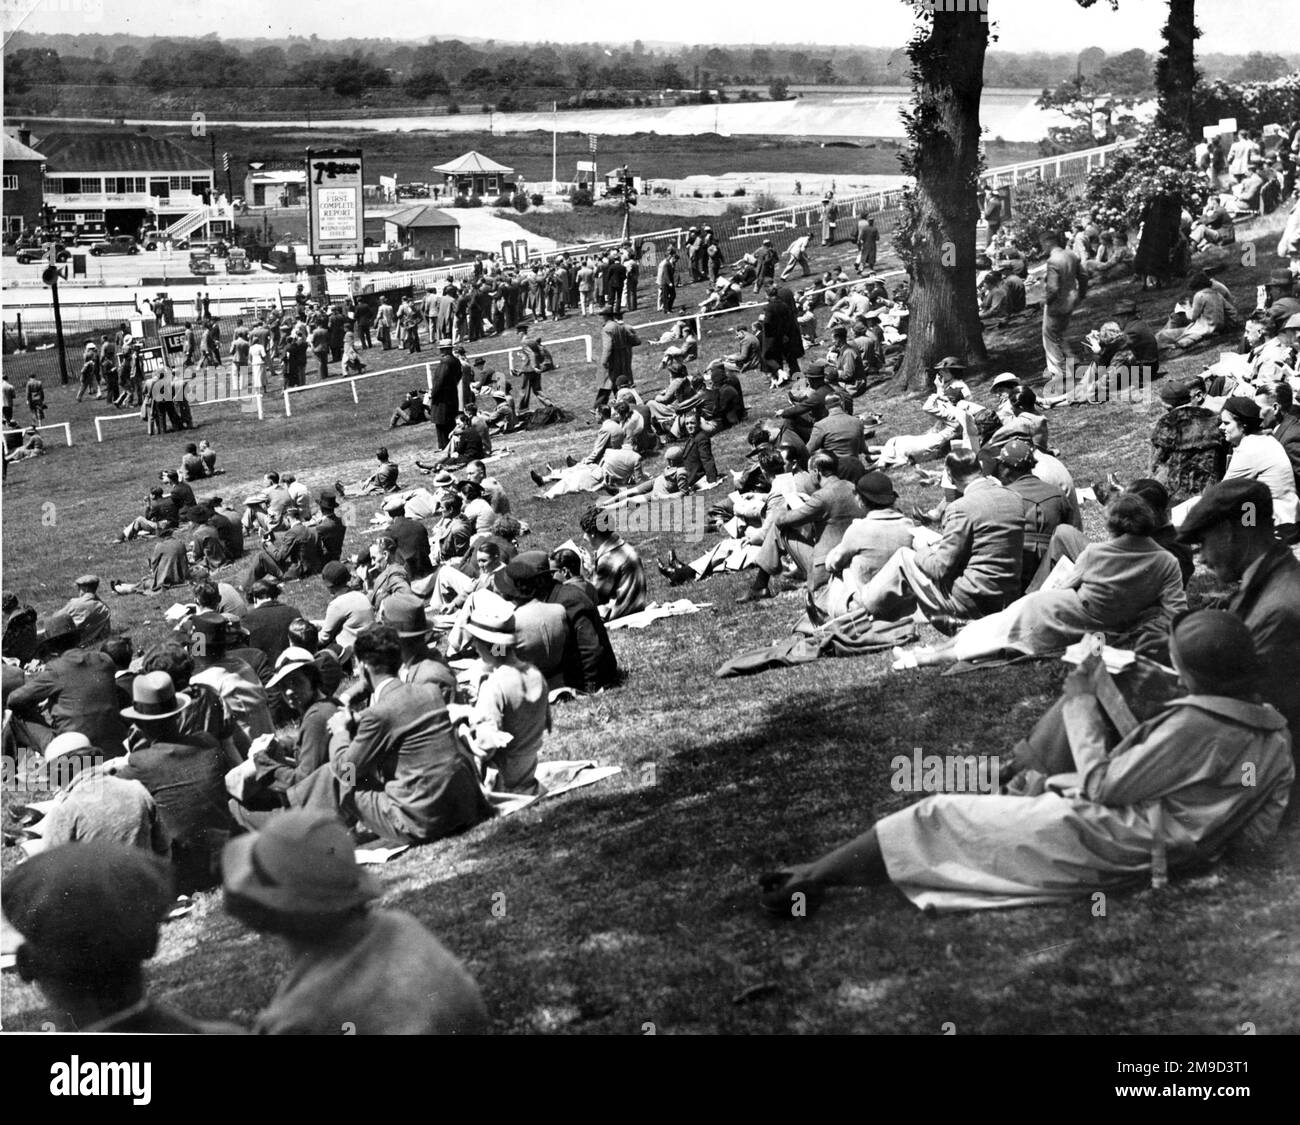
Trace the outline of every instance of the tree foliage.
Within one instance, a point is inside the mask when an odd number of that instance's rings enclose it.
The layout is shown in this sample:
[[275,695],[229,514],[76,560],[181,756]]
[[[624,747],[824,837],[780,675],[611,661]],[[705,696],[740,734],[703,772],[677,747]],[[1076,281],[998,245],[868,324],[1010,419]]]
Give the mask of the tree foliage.
[[1229,75],[1229,82],[1270,82],[1287,74],[1292,68],[1283,56],[1256,51],[1248,54],[1241,64]]
[[1011,241],[1028,259],[1036,256],[1040,249],[1040,241],[1044,234],[1055,231],[1058,235],[1067,229],[1079,209],[1079,203],[1066,183],[1058,180],[1036,182],[1026,190],[1018,190],[1015,203],[1016,220],[1011,229]]
[[1141,132],[1137,144],[1120,152],[1104,166],[1089,173],[1085,193],[1088,203],[1097,210],[1097,220],[1104,226],[1120,229],[1136,228],[1147,203],[1159,195],[1175,196],[1193,213],[1203,206],[1207,192],[1206,178],[1195,167],[1193,144],[1185,132],[1164,129],[1154,122]]

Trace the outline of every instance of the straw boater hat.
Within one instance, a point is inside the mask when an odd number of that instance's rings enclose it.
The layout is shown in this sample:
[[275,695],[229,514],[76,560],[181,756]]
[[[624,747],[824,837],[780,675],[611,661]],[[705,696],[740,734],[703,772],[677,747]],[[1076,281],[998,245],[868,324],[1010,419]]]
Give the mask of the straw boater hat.
[[223,884],[227,893],[279,915],[305,919],[337,916],[358,909],[379,896],[380,889],[370,874],[356,863],[353,841],[345,828],[331,815],[292,809],[277,816],[261,831],[236,837],[227,844],[222,855]]
[[315,663],[313,655],[309,650],[295,646],[290,646],[284,650],[276,660],[274,673],[265,685],[267,689],[273,688],[282,682],[295,671]]
[[192,701],[186,693],[176,693],[170,674],[159,671],[138,675],[132,685],[133,706],[121,710],[122,717],[134,720],[161,720],[179,715]]

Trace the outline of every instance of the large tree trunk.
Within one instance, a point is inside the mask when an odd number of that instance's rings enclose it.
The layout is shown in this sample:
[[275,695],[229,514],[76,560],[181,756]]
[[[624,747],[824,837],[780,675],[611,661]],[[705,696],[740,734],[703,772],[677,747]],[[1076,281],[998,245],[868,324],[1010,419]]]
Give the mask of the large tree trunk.
[[927,33],[923,27],[909,45],[914,91],[912,108],[906,116],[913,147],[903,158],[904,169],[916,179],[911,240],[909,319],[907,348],[900,372],[907,387],[915,376],[923,386],[929,366],[945,355],[956,355],[975,366],[986,358],[978,310],[975,270],[981,98],[989,26],[971,3],[969,12],[934,10]]
[[1195,67],[1195,42],[1200,33],[1195,25],[1195,0],[1169,0],[1169,15],[1161,36],[1167,41],[1157,61],[1155,74],[1158,97],[1157,123],[1167,129],[1200,137],[1193,121],[1193,91],[1197,78]]

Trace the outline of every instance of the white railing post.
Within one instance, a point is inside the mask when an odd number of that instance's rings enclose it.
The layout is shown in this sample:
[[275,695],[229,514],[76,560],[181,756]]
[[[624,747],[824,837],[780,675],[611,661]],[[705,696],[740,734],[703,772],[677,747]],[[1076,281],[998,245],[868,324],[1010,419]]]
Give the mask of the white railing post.
[[289,388],[286,387],[283,392],[285,412],[286,418],[291,416],[291,412]]
[[102,443],[103,439],[103,434],[101,426],[102,420],[99,416],[94,419],[94,424],[97,436],[97,441]]
[[427,389],[431,392],[433,388],[433,367],[432,363],[425,362],[425,368]]
[[63,425],[65,432],[66,443],[67,447],[71,447],[73,443],[71,428],[70,423],[65,422]]
[[585,341],[586,359],[588,363],[593,362],[593,341],[592,336],[589,334],[585,336]]
[[354,400],[354,404],[359,404],[359,398],[356,385],[356,379],[354,378],[349,380],[352,396]]

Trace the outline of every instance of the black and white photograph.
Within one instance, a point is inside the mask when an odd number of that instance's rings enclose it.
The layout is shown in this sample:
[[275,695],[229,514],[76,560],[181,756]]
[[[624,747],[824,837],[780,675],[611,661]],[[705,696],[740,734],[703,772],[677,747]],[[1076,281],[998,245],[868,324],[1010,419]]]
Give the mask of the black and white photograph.
[[[1300,4],[1285,0],[861,0],[519,4],[6,0],[3,9],[3,815],[0,1026],[40,1055],[32,1090],[167,1108],[202,1104],[186,1063],[284,1067],[247,1036],[875,1037],[879,1074],[931,1037],[979,1051],[981,1082],[1054,1075],[1085,1104],[1246,1100],[1286,1073],[1254,1055],[1257,1039],[1300,1034],[1300,511]],[[1089,1036],[1087,1063],[1052,1042]]]

